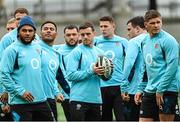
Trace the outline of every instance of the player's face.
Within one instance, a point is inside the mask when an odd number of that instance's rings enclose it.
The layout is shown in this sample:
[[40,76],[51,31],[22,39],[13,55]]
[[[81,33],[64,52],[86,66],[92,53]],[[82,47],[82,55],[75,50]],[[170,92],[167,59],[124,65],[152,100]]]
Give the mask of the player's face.
[[77,29],[75,28],[71,29],[66,29],[64,35],[65,40],[67,45],[72,46],[76,46],[78,42],[78,38],[79,38]]
[[89,27],[85,29],[80,29],[79,31],[82,41],[82,43],[86,46],[92,47],[93,43],[93,39],[95,35],[95,33],[91,30],[93,29]]
[[138,31],[137,27],[133,27],[131,21],[129,24],[128,22],[127,29],[127,34],[129,39],[133,38],[138,35]]
[[16,13],[15,16],[16,21],[17,25],[18,25],[21,18],[25,16],[27,16],[27,14],[25,13]]
[[53,44],[57,34],[56,26],[55,28],[54,24],[50,23],[47,23],[43,25],[42,28],[41,33],[41,37],[43,41],[49,44]]
[[113,23],[108,22],[110,21],[100,21],[100,30],[102,34],[105,38],[110,38],[114,35],[115,29],[115,24]]
[[6,28],[7,32],[9,32],[16,28],[17,26],[16,22],[12,23],[7,24]]
[[35,35],[35,31],[34,28],[28,25],[24,25],[26,26],[21,27],[19,31],[19,37],[22,43],[26,44],[30,44],[33,40]]
[[145,26],[147,30],[150,34],[152,36],[160,32],[162,25],[162,18],[160,17],[156,17],[158,18],[153,18],[149,20],[146,22],[145,21]]

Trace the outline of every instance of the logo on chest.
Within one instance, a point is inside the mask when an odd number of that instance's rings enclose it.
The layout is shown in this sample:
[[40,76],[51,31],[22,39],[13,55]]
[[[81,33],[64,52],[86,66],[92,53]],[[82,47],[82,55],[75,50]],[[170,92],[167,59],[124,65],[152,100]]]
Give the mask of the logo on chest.
[[34,58],[32,58],[31,61],[31,65],[33,69],[38,69],[40,67],[40,63],[38,59]]

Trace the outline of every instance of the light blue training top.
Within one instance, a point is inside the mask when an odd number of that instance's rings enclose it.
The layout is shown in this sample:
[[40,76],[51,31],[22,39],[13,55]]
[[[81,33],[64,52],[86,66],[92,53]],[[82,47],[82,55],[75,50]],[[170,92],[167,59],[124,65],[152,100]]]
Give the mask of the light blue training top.
[[178,81],[176,76],[178,67],[179,50],[179,46],[175,38],[168,33],[162,30],[159,33],[152,37],[148,34],[144,45],[143,46],[143,54],[146,66],[147,74],[148,78],[148,82],[146,88],[145,86],[145,91],[151,93],[160,93],[160,94],[166,91],[178,92],[177,91],[177,85]]
[[127,92],[127,86],[128,82],[125,78],[123,73],[124,59],[126,53],[127,47],[127,39],[123,38],[119,36],[115,35],[110,39],[105,38],[101,35],[102,36],[95,37],[94,40],[94,45],[101,49],[105,52],[104,54],[110,59],[111,59],[114,65],[113,73],[111,79],[107,81],[105,81],[101,80],[101,87],[116,86],[120,85],[121,87],[121,91],[123,92]]
[[[69,56],[67,66],[67,79],[72,82],[70,94],[70,101],[77,101],[89,103],[101,104],[102,102],[102,100],[100,88],[100,78],[95,74],[94,74],[92,65],[96,63],[98,54],[99,55],[103,55],[103,51],[98,48],[94,46],[92,48],[85,46],[82,44],[78,46],[69,54]],[[81,65],[78,70],[78,68],[81,55],[82,55]]]
[[[65,73],[66,76],[66,70],[68,58],[69,53],[77,46],[69,46],[66,44],[62,44],[58,46],[57,50],[62,56],[62,60],[63,66]],[[69,99],[70,98],[68,94],[63,91],[65,90],[62,90],[62,93],[64,97],[64,99]],[[66,78],[66,80],[68,83],[71,88],[71,82],[69,82]]]
[[25,101],[22,97],[22,96],[26,90],[27,91],[31,93],[34,97],[34,99],[32,103],[42,102],[46,100],[47,99],[44,91],[43,86],[41,75],[41,51],[42,53],[41,46],[34,42],[30,43],[32,44],[25,45],[18,40],[17,39],[14,43],[7,47],[7,48],[4,52],[3,56],[1,60],[1,70],[0,68],[2,81],[1,82],[5,87],[10,96],[9,99],[9,104],[30,104],[29,102]]
[[[143,59],[143,55],[141,47],[142,43],[145,39],[147,35],[148,34],[142,33],[144,34],[141,34],[130,40],[129,39],[127,51],[124,64],[124,74],[126,79],[128,79],[129,83],[128,95],[129,94],[134,95],[137,91],[139,83],[142,82],[147,82],[147,79],[143,79],[144,75],[141,75],[141,74],[143,71],[144,63]],[[145,81],[142,81],[143,80]],[[146,83],[145,84],[146,86]]]
[[42,79],[44,87],[45,95],[46,93],[47,98],[55,99],[55,95],[56,96],[61,94],[59,89],[58,87],[58,83],[56,79],[57,72],[60,65],[60,58],[59,58],[60,56],[52,46],[50,46],[44,42],[42,41],[41,40],[39,44],[41,45],[42,49]]

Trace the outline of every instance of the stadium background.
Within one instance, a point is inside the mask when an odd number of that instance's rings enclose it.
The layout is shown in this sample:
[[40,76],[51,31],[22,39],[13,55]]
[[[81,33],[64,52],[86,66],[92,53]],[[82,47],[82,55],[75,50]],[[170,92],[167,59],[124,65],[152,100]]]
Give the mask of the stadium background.
[[[116,33],[121,36],[126,37],[126,24],[127,20],[135,16],[140,15],[144,15],[145,11],[151,8],[157,9],[162,15],[163,19],[163,28],[175,37],[180,42],[180,0],[0,0],[0,39],[6,32],[5,28],[7,20],[11,18],[13,13],[15,9],[19,7],[23,7],[27,8],[30,14],[34,19],[36,23],[37,27],[37,33],[39,33],[40,24],[46,20],[51,20],[56,22],[58,26],[58,34],[55,44],[64,43],[63,34],[63,30],[66,25],[71,24],[76,24],[77,26],[87,20],[94,22],[97,35],[99,34],[98,23],[98,19],[102,16],[106,15],[110,15],[114,17],[116,22],[117,28]],[[58,105],[59,120],[65,120],[60,104]]]

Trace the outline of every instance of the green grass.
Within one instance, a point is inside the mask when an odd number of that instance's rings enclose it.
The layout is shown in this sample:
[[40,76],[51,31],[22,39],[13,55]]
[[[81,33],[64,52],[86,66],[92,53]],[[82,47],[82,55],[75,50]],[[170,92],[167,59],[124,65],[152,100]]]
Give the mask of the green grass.
[[66,117],[65,119],[64,113],[62,107],[60,103],[57,103],[57,107],[58,115],[58,121],[66,121]]

